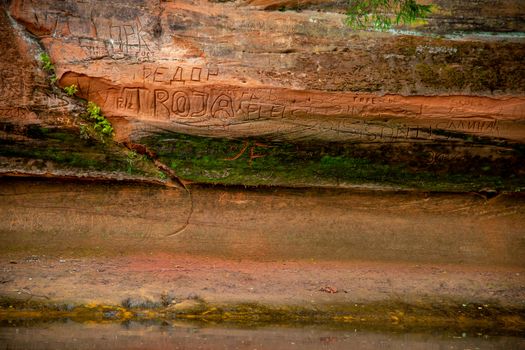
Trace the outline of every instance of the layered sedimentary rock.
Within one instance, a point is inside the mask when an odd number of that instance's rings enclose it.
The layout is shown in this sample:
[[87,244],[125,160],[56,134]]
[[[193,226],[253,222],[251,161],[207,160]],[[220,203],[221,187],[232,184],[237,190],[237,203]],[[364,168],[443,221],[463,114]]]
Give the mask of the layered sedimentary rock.
[[[90,178],[133,177],[161,182],[170,177],[196,182],[250,185],[361,187],[369,189],[401,188],[413,190],[475,192],[481,201],[495,197],[499,191],[519,192],[525,185],[525,88],[523,22],[524,8],[519,2],[503,1],[498,10],[511,27],[499,28],[515,35],[479,34],[491,28],[481,28],[469,6],[450,1],[436,2],[436,12],[412,34],[357,31],[347,27],[338,2],[302,2],[292,10],[287,2],[129,1],[13,1],[6,6],[1,18],[4,58],[2,62],[2,172]],[[197,187],[187,192],[134,192],[130,205],[149,209],[147,196],[173,201],[150,210],[170,219],[156,229],[154,235],[171,241],[159,243],[193,252],[196,248],[182,244],[205,238],[219,231],[229,238],[229,224],[220,220],[191,233],[197,237],[175,244],[171,235],[188,226],[195,228],[201,214],[209,218],[226,216],[227,208],[201,206]],[[389,227],[389,212],[383,225],[351,231],[357,250],[346,247],[342,258],[358,257],[368,243],[361,235],[379,238],[390,229],[405,238],[437,227],[436,238],[444,232],[435,222],[435,209],[441,206],[440,212],[470,210],[468,216],[494,217],[483,204],[464,206],[462,197],[455,197],[402,224]],[[504,219],[496,224],[483,223],[488,237],[502,227],[508,235],[497,238],[499,250],[489,260],[515,264],[519,255],[512,248],[520,239],[520,195],[515,195],[510,206],[497,207]],[[273,226],[275,208],[292,204],[268,204],[268,212],[253,222],[259,229],[236,221],[235,217],[253,216],[236,207],[228,221],[240,231],[221,250],[252,237],[257,242],[270,232],[283,234]],[[76,97],[97,103],[114,126],[116,143],[104,138],[83,137],[85,103]],[[105,224],[90,224],[84,216],[64,225],[82,232],[107,231],[124,243],[121,226],[111,224],[116,213],[100,201]],[[134,214],[127,213],[137,236],[155,227],[155,214],[135,223]],[[35,220],[14,220],[10,231],[49,234],[45,229],[19,226]],[[370,203],[359,217],[392,194],[384,192],[363,197]],[[466,225],[477,231],[478,227],[463,216],[446,233],[465,231]],[[49,53],[55,72],[43,72],[39,56],[43,49]],[[77,97],[68,96],[49,79],[55,73],[60,87],[78,86]],[[85,204],[60,195],[50,201],[69,201],[78,213],[87,210]],[[68,188],[76,199],[90,192],[84,184]],[[304,226],[288,227],[276,224],[291,235],[309,231]],[[344,193],[332,201],[343,202],[362,194]],[[203,190],[213,203],[227,195]],[[415,207],[424,206],[427,194],[415,194]],[[293,248],[281,242],[268,249],[270,257],[281,245],[290,253]],[[347,240],[346,223],[333,232]],[[6,218],[20,215],[15,201]],[[428,34],[435,26],[441,27],[442,38]],[[479,252],[493,243],[477,246],[473,242],[469,247]],[[425,246],[419,260],[429,253],[434,243]],[[255,251],[243,249],[255,257],[262,244],[254,244]],[[482,254],[472,258],[477,264],[489,258]],[[311,253],[313,231],[305,238]],[[491,4],[478,3],[483,14]],[[44,216],[39,220],[51,226],[53,221]],[[334,209],[310,216],[325,217]],[[466,259],[467,253],[461,252],[453,259]],[[117,190],[109,198],[126,196]],[[341,213],[343,222],[355,220]],[[319,197],[331,196],[330,192],[318,192]],[[370,221],[383,222],[382,214]],[[87,196],[87,207],[96,206]],[[240,199],[243,208],[251,200]],[[418,221],[432,222],[420,228]],[[471,32],[455,33],[461,27]],[[295,198],[285,190],[282,196]]]
[[[115,172],[125,173],[129,166],[125,152],[112,143],[102,143],[95,140],[83,138],[80,132],[82,128],[79,115],[85,108],[50,83],[49,73],[42,70],[39,56],[43,52],[39,42],[31,36],[2,9],[0,13],[0,44],[2,55],[0,62],[0,167],[2,173],[47,174],[65,176],[109,176]],[[158,170],[145,168],[143,174],[155,175]]]
[[[519,2],[505,1],[497,9],[509,25],[499,30],[518,33],[506,36],[480,33],[497,27],[490,21],[482,28],[480,19],[491,5],[487,3],[477,4],[481,15],[470,15],[472,8],[449,1],[436,2],[434,12],[416,35],[356,31],[346,26],[341,4],[334,2],[300,2],[295,7],[285,2],[133,1],[112,2],[92,1],[26,1],[18,0],[6,7],[13,19],[38,38],[54,63],[60,86],[78,85],[77,96],[97,103],[115,127],[115,140],[147,149],[183,178],[194,181],[245,184],[311,185],[347,185],[368,183],[436,189],[478,190],[484,188],[515,190],[523,186],[519,179],[525,173],[523,157],[525,98],[525,47],[520,32],[523,28],[523,7]],[[435,27],[441,27],[442,38],[427,34]]]
[[523,270],[525,263],[521,258],[525,249],[523,237],[523,197],[518,194],[502,194],[488,201],[478,194],[433,194],[413,192],[376,191],[334,189],[298,189],[191,186],[191,197],[176,189],[152,185],[125,183],[57,181],[42,179],[10,179],[2,180],[0,211],[0,253],[60,254],[132,254],[148,252],[269,261],[295,260],[336,261],[371,261],[484,266],[510,266]]
[[[234,1],[82,0],[3,0],[0,11],[0,247],[4,277],[0,276],[0,297],[44,299],[52,303],[64,300],[113,304],[148,293],[165,303],[164,288],[213,300],[308,305],[315,315],[341,303],[350,307],[344,322],[353,320],[357,300],[375,303],[402,299],[402,309],[411,309],[415,299],[449,327],[451,318],[464,325],[467,303],[473,319],[480,316],[485,328],[523,330],[524,229],[525,144],[525,8],[522,0],[474,1],[437,0],[428,20],[386,32],[355,30],[345,25],[345,1],[238,0]],[[372,304],[383,323],[402,318]],[[93,103],[97,104],[115,129],[104,134],[97,122],[107,123]],[[33,306],[6,301],[0,318],[11,317],[9,305]],[[231,263],[233,259],[275,261],[269,264]],[[213,305],[195,317],[205,319],[221,308]],[[118,307],[125,319],[143,317]],[[283,268],[287,260],[303,260],[292,268]],[[242,317],[258,313],[240,307]],[[428,319],[415,312],[414,323]],[[79,267],[67,267],[71,257]],[[338,322],[334,313],[323,314]],[[250,273],[239,273],[241,264]]]

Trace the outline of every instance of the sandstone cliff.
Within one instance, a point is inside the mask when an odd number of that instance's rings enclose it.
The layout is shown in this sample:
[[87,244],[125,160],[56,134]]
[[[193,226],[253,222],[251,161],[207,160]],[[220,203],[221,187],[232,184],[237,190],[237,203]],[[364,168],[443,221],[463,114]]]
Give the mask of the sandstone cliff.
[[525,327],[523,298],[525,241],[525,2],[518,0],[433,0],[434,11],[427,20],[386,32],[353,30],[345,24],[345,0],[0,0],[0,321],[85,319],[128,324],[130,320],[176,322],[183,318],[212,322],[281,322],[287,319],[305,325],[328,321],[342,328],[381,325],[392,331],[452,329],[459,334],[522,334]]
[[[325,1],[235,1],[231,2],[193,1],[42,1],[10,0],[2,17],[4,56],[2,63],[2,120],[6,145],[1,157],[4,171],[16,170],[50,172],[67,169],[70,174],[114,171],[149,177],[163,176],[145,160],[147,156],[165,164],[164,171],[183,179],[205,183],[331,186],[375,185],[442,190],[518,190],[523,187],[525,127],[525,49],[523,36],[525,9],[521,1],[500,1],[495,14],[488,14],[493,2],[464,3],[444,0],[435,2],[435,11],[426,23],[385,33],[354,30],[345,26],[344,3]],[[78,85],[77,97],[98,103],[115,128],[115,140],[134,150],[134,154],[116,146],[80,140],[81,108],[78,101],[51,87],[37,60],[39,50],[48,52],[55,66],[59,87]],[[22,151],[24,148],[56,149],[51,152]]]

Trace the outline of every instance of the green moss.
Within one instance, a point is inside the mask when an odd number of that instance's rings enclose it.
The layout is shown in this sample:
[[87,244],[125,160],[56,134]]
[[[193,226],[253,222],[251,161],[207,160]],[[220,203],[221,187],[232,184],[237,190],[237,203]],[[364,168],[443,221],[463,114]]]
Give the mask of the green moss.
[[493,91],[499,88],[500,85],[498,77],[498,73],[493,69],[489,67],[475,67],[471,72],[470,82],[470,86],[472,90],[477,92],[487,90]]
[[422,83],[424,83],[431,86],[435,86],[439,85],[439,80],[438,76],[435,71],[434,71],[430,65],[424,63],[420,63],[415,66],[415,71],[418,75]]
[[[324,142],[279,142],[262,139],[233,139],[202,137],[172,133],[167,133],[149,136],[138,141],[158,155],[160,161],[171,167],[180,178],[200,183],[241,185],[314,186],[337,186],[368,185],[437,191],[478,191],[484,188],[508,191],[520,191],[525,189],[525,180],[521,174],[525,172],[525,146],[502,140],[443,130],[431,130],[440,140],[421,142],[350,142],[346,143]],[[92,138],[83,139],[78,130],[31,125],[22,130],[15,130],[14,125],[2,125],[3,130],[11,130],[11,135],[20,135],[28,139],[8,138],[0,140],[0,156],[26,159],[29,168],[77,169],[124,173],[147,176],[157,180],[166,178],[166,174],[159,171],[148,158],[110,142],[102,143]],[[478,149],[484,149],[484,155],[479,155]]]
[[466,85],[467,81],[462,70],[456,67],[452,66],[444,66],[440,73],[440,77],[441,85],[447,89],[463,89]]
[[35,124],[31,124],[26,127],[26,131],[25,132],[28,137],[36,139],[41,139],[45,138],[47,133],[49,129],[39,126],[41,125]]
[[[493,47],[486,43],[478,43],[468,42],[451,44],[434,41],[422,47],[415,57],[420,61],[414,67],[415,76],[426,86],[439,91],[461,91],[467,89],[474,92],[492,92],[496,91],[514,93],[522,91],[525,81],[525,71],[521,68],[525,62],[523,48],[510,43],[495,51]],[[405,52],[409,49],[401,49]]]
[[[19,130],[13,130],[14,126],[6,129],[12,129],[10,138],[0,139],[0,156],[25,159],[28,167],[32,169],[36,167],[41,170],[46,169],[49,164],[45,162],[52,162],[53,169],[73,169],[93,171],[128,173],[134,175],[144,175],[157,178],[158,172],[148,160],[141,156],[134,158],[131,165],[128,151],[113,143],[102,143],[92,139],[81,139],[78,130],[71,128],[58,128],[44,127],[34,124]],[[23,135],[24,139],[14,137]]]
[[441,64],[437,65],[430,65],[423,63],[416,64],[415,70],[421,82],[434,88],[438,88],[450,90],[460,90],[466,87],[471,79],[464,73],[462,69],[454,65]]
[[[486,187],[502,190],[520,190],[525,184],[517,174],[524,167],[518,164],[524,156],[519,150],[510,151],[511,163],[506,159],[493,159],[491,155],[481,158],[470,154],[467,147],[460,157],[455,157],[457,145],[453,142],[447,146],[440,143],[425,145],[417,144],[368,144],[350,143],[346,144],[334,143],[290,143],[265,140],[245,139],[241,140],[201,137],[172,133],[146,137],[140,141],[158,154],[160,160],[171,167],[181,178],[202,183],[210,183],[244,185],[275,185],[288,186],[343,185],[376,184],[378,185],[441,191],[474,191]],[[433,153],[442,155],[448,161],[434,164],[428,155]],[[469,141],[475,145],[483,141],[473,138]]]

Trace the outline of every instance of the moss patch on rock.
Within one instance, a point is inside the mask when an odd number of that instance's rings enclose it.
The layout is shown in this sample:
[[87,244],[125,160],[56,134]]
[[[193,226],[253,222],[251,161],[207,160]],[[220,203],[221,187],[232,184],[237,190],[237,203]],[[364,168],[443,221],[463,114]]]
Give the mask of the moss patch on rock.
[[39,124],[32,124],[24,126],[17,126],[7,123],[0,123],[0,129],[6,131],[5,137],[0,138],[0,157],[14,160],[9,165],[18,166],[29,171],[48,171],[63,170],[84,172],[91,171],[153,177],[158,177],[158,172],[150,160],[144,157],[139,157],[125,148],[110,141],[102,143],[97,140],[82,138],[79,129],[71,127],[44,126]]
[[[523,164],[525,152],[520,145],[500,145],[492,141],[463,135],[468,141],[423,143],[419,142],[377,143],[349,143],[281,142],[259,139],[232,139],[204,137],[173,133],[164,133],[143,138],[140,142],[156,153],[161,161],[170,166],[181,178],[201,183],[246,185],[311,186],[343,186],[372,184],[381,186],[436,191],[476,191],[486,188],[508,191],[519,191],[525,187],[525,183],[520,175],[525,171]],[[479,154],[479,150],[485,147],[489,151],[485,154]]]

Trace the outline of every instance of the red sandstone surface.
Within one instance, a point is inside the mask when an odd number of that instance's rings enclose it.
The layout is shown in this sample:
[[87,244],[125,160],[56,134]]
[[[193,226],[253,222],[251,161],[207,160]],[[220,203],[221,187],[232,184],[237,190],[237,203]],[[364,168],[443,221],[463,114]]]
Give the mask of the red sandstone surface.
[[[174,2],[139,1],[133,4],[125,2],[73,2],[67,5],[49,1],[13,1],[9,9],[12,16],[40,38],[56,66],[61,85],[78,84],[79,96],[97,102],[116,125],[118,139],[130,138],[130,132],[145,133],[151,125],[174,131],[217,136],[251,136],[270,135],[281,138],[317,138],[342,141],[353,140],[343,132],[350,128],[370,132],[379,140],[405,133],[397,129],[407,125],[430,138],[428,129],[440,129],[523,141],[522,119],[525,112],[523,58],[525,54],[522,39],[494,41],[488,39],[464,40],[358,32],[354,32],[344,25],[344,15],[329,11],[261,11],[262,3],[190,1]],[[510,2],[499,9],[502,13],[511,7],[518,19],[522,10]],[[444,1],[440,7],[461,10]]]
[[[477,1],[479,14],[471,14],[473,5],[445,0],[435,2],[441,8],[416,35],[405,32],[387,33],[356,31],[346,27],[339,3],[323,1],[299,2],[303,11],[273,11],[291,3],[280,1],[54,1],[11,0],[0,12],[0,45],[3,55],[0,61],[0,139],[6,147],[28,147],[24,155],[7,153],[0,157],[0,172],[12,174],[41,175],[50,180],[2,178],[0,187],[1,295],[40,300],[116,303],[127,297],[159,298],[162,293],[172,292],[183,299],[193,292],[209,301],[225,302],[234,301],[291,304],[370,302],[399,299],[409,303],[425,299],[438,302],[447,300],[495,303],[524,309],[524,196],[483,187],[475,192],[392,191],[393,187],[361,185],[360,190],[215,187],[188,185],[184,190],[158,178],[158,169],[151,165],[141,182],[108,181],[135,178],[127,173],[129,153],[90,146],[76,149],[81,128],[82,103],[49,84],[49,74],[42,70],[38,57],[44,48],[54,62],[60,87],[77,84],[77,96],[98,103],[115,128],[115,140],[150,155],[158,151],[139,144],[143,137],[161,132],[232,138],[257,137],[293,142],[301,140],[379,148],[402,144],[401,154],[429,153],[412,146],[444,146],[447,152],[433,153],[444,163],[467,159],[474,164],[484,157],[509,165],[515,180],[523,176],[522,149],[525,138],[525,45],[521,35],[482,35],[484,17],[489,31],[523,31],[523,4],[519,1],[503,1],[496,9],[490,1]],[[46,152],[88,156],[104,165],[123,155],[118,171],[83,169],[72,165],[62,170],[60,160],[43,158]],[[44,138],[48,130],[70,131],[51,143]],[[65,174],[69,179],[87,175],[94,182],[54,181]],[[441,25],[442,38],[427,34]],[[155,159],[153,164],[162,170],[170,167]],[[471,32],[452,35],[457,28]],[[341,188],[339,180],[328,185]],[[500,27],[498,16],[507,19]]]

